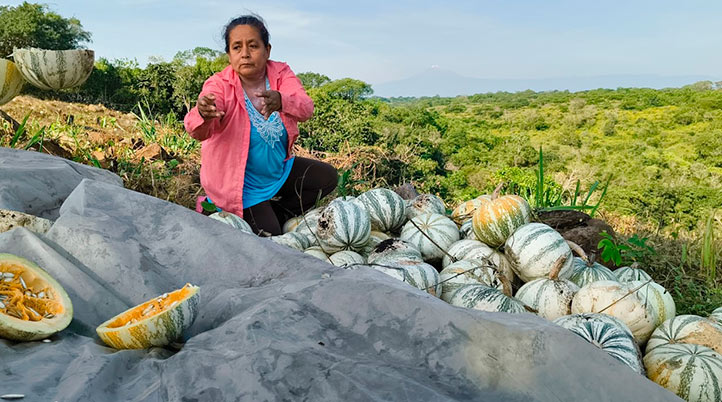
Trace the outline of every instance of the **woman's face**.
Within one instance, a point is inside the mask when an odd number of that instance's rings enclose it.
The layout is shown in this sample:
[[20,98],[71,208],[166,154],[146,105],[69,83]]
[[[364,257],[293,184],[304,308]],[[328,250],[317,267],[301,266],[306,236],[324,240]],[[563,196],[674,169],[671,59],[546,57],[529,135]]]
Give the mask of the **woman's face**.
[[267,61],[270,55],[271,45],[265,46],[258,31],[253,27],[249,25],[239,25],[232,29],[229,34],[229,59],[232,66],[242,79],[248,79],[255,80],[262,79],[265,75],[265,70]]

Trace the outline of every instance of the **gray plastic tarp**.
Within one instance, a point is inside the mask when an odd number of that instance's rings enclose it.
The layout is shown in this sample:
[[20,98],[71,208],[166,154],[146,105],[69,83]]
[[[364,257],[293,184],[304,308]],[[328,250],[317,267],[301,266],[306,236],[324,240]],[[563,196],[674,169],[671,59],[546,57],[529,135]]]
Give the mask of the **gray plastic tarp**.
[[[183,207],[119,187],[112,181],[85,179],[67,196],[50,231],[41,236],[20,227],[0,235],[0,251],[16,254],[35,261],[59,281],[71,297],[76,312],[69,328],[51,337],[52,343],[0,341],[0,394],[12,393],[25,394],[25,401],[369,401],[511,400],[516,401],[677,401],[676,397],[563,328],[530,314],[487,313],[459,308],[367,267],[345,270],[259,237],[246,234]],[[200,313],[179,350],[168,348],[118,351],[104,346],[93,331],[97,325],[127,308],[184,285],[187,281],[201,287]],[[27,174],[46,175],[42,162],[60,164],[38,154],[37,172],[28,172],[27,164],[15,170],[7,160],[1,161],[3,184],[23,181]],[[47,200],[34,191],[27,196],[48,204],[73,183],[57,183],[61,190],[49,190]],[[37,178],[39,183],[56,183],[58,179]],[[23,194],[13,194],[19,205],[24,204]]]

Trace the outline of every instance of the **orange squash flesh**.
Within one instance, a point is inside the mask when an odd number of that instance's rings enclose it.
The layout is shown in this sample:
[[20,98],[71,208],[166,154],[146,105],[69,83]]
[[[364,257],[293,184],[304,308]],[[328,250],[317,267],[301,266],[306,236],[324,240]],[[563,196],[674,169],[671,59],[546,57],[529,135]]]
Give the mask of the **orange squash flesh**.
[[[11,262],[0,262],[0,302],[4,308],[0,308],[0,313],[26,321],[38,321],[62,314],[65,310],[62,304],[57,300],[58,296],[51,286],[42,278],[19,264]],[[12,274],[14,277],[8,277],[2,274]]]
[[150,318],[174,306],[187,298],[193,292],[193,288],[191,284],[186,284],[184,287],[172,292],[161,295],[137,306],[117,316],[116,319],[107,324],[106,328],[117,328]]

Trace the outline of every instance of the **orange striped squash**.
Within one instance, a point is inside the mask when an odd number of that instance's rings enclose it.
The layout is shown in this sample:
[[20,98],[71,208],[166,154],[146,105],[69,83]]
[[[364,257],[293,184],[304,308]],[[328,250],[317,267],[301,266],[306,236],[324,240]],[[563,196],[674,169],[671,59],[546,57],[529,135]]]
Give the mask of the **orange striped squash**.
[[491,200],[491,195],[482,195],[474,199],[464,202],[460,204],[452,211],[451,218],[458,225],[462,225],[466,221],[471,219],[478,208],[485,202]]
[[478,240],[492,247],[497,247],[502,245],[506,240],[515,230],[531,221],[531,208],[525,199],[516,195],[507,195],[499,197],[500,185],[494,192],[490,200],[481,204],[473,215],[472,226]]

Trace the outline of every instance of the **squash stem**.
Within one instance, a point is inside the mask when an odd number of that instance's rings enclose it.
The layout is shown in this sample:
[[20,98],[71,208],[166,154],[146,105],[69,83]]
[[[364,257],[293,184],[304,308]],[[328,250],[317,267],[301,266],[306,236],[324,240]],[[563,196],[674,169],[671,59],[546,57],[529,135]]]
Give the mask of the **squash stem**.
[[549,275],[549,279],[554,281],[558,281],[558,276],[563,266],[567,259],[567,255],[563,255],[557,259]]

